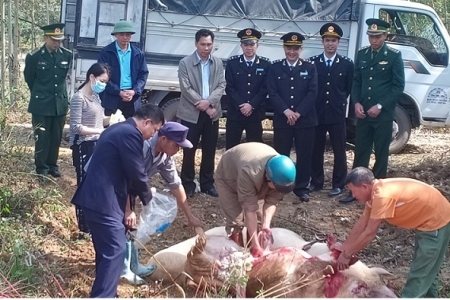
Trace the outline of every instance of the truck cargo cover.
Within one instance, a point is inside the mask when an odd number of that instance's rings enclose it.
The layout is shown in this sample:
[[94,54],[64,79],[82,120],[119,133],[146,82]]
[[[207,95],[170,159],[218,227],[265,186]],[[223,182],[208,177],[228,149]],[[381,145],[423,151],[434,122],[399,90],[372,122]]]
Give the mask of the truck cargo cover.
[[[153,10],[165,10],[177,13],[197,15],[206,15],[227,16],[245,18],[251,18],[274,19],[299,21],[300,20],[330,20],[357,20],[359,8],[359,0],[150,0],[149,8]],[[159,4],[160,1],[165,7]]]

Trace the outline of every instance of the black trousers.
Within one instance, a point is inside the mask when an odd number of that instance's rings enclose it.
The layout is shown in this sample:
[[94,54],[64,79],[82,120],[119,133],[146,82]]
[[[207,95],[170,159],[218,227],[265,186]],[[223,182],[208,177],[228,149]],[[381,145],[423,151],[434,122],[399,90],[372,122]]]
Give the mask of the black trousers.
[[117,294],[117,289],[124,264],[126,242],[126,238],[125,234],[126,230],[122,220],[109,216],[105,215],[89,209],[83,208],[86,218],[88,224],[91,229],[92,240],[95,251],[95,262],[96,276],[92,288],[90,298],[115,298]]
[[186,138],[193,143],[193,148],[183,148],[183,157],[182,168],[180,176],[184,187],[186,191],[194,191],[196,187],[194,180],[195,178],[195,155],[201,138],[201,148],[202,152],[199,178],[201,191],[205,191],[211,189],[214,185],[215,154],[218,136],[218,130],[219,122],[215,121],[213,122],[205,112],[200,112],[197,124],[181,120],[181,123],[190,129]]
[[133,116],[135,112],[134,106],[134,102],[132,101],[128,102],[120,101],[118,108],[114,110],[104,108],[106,109],[104,110],[105,116],[110,116],[114,113],[116,113],[117,109],[121,110],[123,115],[125,118],[126,119]]
[[35,152],[34,157],[35,159],[36,173],[46,175],[50,172],[58,171],[57,161],[59,156],[59,150],[66,118],[66,115],[58,116],[45,116],[32,114],[32,121],[35,137]]
[[309,192],[308,187],[310,181],[311,171],[311,163],[315,131],[315,127],[310,127],[308,128],[274,128],[274,147],[277,152],[289,157],[292,146],[292,142],[294,141],[296,156],[296,184],[293,192],[298,196]]
[[[73,165],[75,168],[77,175],[77,186],[81,186],[80,185],[84,178],[86,173],[84,169],[92,154],[97,141],[87,141],[77,144],[77,136],[74,141],[74,145],[71,146],[72,152]],[[89,228],[85,219],[83,212],[82,207],[75,205],[76,217],[77,217],[78,227],[81,232],[90,233]]]
[[227,150],[241,143],[242,134],[244,129],[246,132],[246,142],[262,142],[262,126],[261,121],[238,120],[233,120],[227,119],[226,124],[226,148]]
[[326,139],[326,134],[328,131],[333,151],[334,159],[333,169],[332,188],[344,188],[347,174],[346,142],[346,130],[345,121],[337,124],[321,124],[316,127],[315,132],[314,149],[312,159],[311,182],[312,185],[322,188],[324,184],[324,155]]

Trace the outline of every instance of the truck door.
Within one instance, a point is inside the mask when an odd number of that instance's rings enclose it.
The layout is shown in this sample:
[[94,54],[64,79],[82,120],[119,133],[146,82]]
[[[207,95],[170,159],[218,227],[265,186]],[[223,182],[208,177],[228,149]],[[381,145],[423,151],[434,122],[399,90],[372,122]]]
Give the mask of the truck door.
[[449,77],[450,73],[448,65],[449,56],[448,43],[449,39],[448,34],[439,18],[430,12],[425,10],[401,8],[392,9],[379,7],[379,17],[391,23],[391,31],[387,38],[388,45],[401,51],[405,69],[405,94],[416,103],[402,103],[407,105],[417,105],[415,111],[419,113],[420,124],[427,125],[443,126],[449,124],[450,102],[449,104],[450,86]]

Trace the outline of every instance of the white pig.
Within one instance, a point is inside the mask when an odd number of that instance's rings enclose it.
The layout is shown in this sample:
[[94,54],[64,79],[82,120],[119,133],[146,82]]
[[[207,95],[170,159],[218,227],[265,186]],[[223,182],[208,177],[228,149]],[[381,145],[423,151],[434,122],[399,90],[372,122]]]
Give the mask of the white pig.
[[[330,262],[334,259],[326,243],[314,243],[307,253],[300,249],[308,242],[292,231],[281,228],[272,228],[274,240],[270,253],[262,259],[256,261],[248,255],[244,259],[253,266],[248,272],[249,280],[247,286],[246,295],[250,297],[256,296],[256,291],[264,290],[268,291],[277,284],[277,294],[268,294],[268,298],[277,295],[291,297],[395,297],[394,293],[383,284],[380,275],[390,274],[383,269],[375,268],[369,268],[359,261],[349,269],[324,279],[322,271],[331,268]],[[158,252],[149,262],[158,266],[157,270],[150,276],[151,280],[163,280],[171,282],[172,278],[182,285],[187,282],[183,272],[187,273],[198,283],[202,277],[208,279],[208,284],[221,285],[227,278],[228,265],[236,256],[243,257],[244,249],[226,237],[225,227],[217,227],[205,232],[205,238],[196,241],[196,237],[190,239]],[[285,284],[280,287],[278,285],[280,281],[291,282],[301,281],[301,279],[308,278],[308,285],[299,289],[294,289]]]

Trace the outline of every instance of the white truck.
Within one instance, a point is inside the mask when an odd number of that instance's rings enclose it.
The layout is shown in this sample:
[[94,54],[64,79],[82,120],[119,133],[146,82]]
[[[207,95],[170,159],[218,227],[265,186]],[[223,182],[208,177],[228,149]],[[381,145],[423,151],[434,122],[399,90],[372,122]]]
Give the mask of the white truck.
[[[402,150],[410,137],[411,129],[420,125],[439,127],[450,126],[450,104],[449,100],[450,86],[449,54],[450,38],[447,30],[435,11],[428,6],[413,2],[397,0],[291,0],[285,1],[265,0],[62,0],[61,21],[66,23],[67,47],[74,51],[74,67],[71,78],[71,88],[75,89],[84,79],[87,69],[97,60],[100,49],[112,41],[111,31],[115,23],[121,19],[126,19],[132,23],[136,32],[131,41],[145,52],[150,73],[146,85],[144,101],[159,105],[163,109],[167,119],[174,119],[179,100],[180,92],[177,72],[179,60],[194,51],[194,33],[201,28],[208,28],[216,34],[214,54],[223,59],[225,65],[230,56],[240,54],[239,40],[235,33],[246,27],[256,28],[262,32],[258,53],[273,60],[285,57],[280,37],[286,32],[295,31],[302,33],[306,38],[301,56],[305,58],[323,52],[319,30],[324,23],[331,21],[336,22],[344,31],[338,52],[353,59],[358,49],[368,44],[365,22],[366,18],[381,18],[391,23],[391,32],[388,37],[388,45],[402,51],[405,70],[406,86],[402,98],[398,100],[390,153],[396,153]],[[354,124],[350,108],[348,127],[351,131]],[[227,100],[225,94],[221,100],[226,115]],[[272,116],[269,106],[265,115]]]

